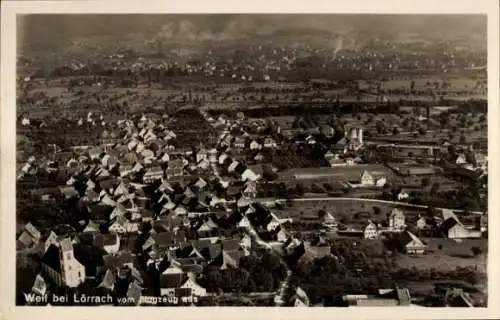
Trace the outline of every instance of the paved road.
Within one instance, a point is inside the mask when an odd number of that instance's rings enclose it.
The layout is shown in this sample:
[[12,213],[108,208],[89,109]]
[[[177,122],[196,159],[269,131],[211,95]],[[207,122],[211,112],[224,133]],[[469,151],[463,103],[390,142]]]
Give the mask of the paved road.
[[[343,197],[317,197],[313,198],[296,198],[291,201],[297,202],[320,201],[352,201],[367,202],[385,204],[404,206],[408,207],[425,209],[429,207],[426,205],[420,205],[412,204],[404,202],[393,201],[374,199],[359,198]],[[440,208],[436,207],[435,209],[440,210],[451,210],[455,212],[463,212],[465,211],[460,209]],[[469,211],[470,213],[479,215],[483,215],[485,212],[477,211]],[[275,201],[281,202],[285,202],[290,200],[284,199],[276,199]]]

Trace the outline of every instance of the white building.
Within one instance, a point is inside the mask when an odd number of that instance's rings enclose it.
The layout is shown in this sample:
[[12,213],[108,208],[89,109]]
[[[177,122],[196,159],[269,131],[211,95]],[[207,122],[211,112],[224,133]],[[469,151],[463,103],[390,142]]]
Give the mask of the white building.
[[378,230],[376,225],[371,221],[369,221],[369,224],[365,227],[364,232],[364,238],[367,239],[373,240],[378,238]]
[[194,277],[189,277],[187,281],[180,287],[183,288],[187,288],[191,289],[192,296],[203,297],[207,296],[207,292],[205,288],[201,287],[193,278]]
[[85,281],[85,267],[74,257],[73,244],[69,238],[65,238],[57,245],[51,245],[42,258],[42,267],[59,287],[60,286],[77,287]]
[[389,217],[389,230],[392,231],[402,231],[405,227],[405,217],[404,213],[400,210],[396,208],[394,208],[391,212],[390,216]]

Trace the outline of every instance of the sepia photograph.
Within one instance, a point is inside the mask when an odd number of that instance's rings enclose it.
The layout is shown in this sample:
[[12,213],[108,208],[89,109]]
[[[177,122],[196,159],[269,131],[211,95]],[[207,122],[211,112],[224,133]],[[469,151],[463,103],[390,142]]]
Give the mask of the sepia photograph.
[[15,128],[15,201],[15,229],[8,236],[15,247],[14,300],[16,307],[50,306],[235,307],[328,307],[332,308],[399,307],[400,311],[439,308],[487,308],[495,303],[489,298],[488,193],[489,143],[488,14],[390,13],[125,13],[28,13],[15,16],[15,123],[7,123]]

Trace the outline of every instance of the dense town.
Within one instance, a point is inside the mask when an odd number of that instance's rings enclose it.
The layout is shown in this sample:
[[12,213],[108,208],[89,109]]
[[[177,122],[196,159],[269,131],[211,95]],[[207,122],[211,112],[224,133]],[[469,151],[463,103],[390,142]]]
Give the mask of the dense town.
[[[142,51],[129,46],[99,46],[90,39],[72,42],[74,51],[47,64],[28,50],[18,55],[17,130],[17,305],[256,306],[328,306],[485,307],[487,301],[488,197],[486,52],[465,46],[463,39],[402,41],[372,38],[362,43],[339,35],[326,45],[281,45],[270,39],[259,39],[258,44],[234,42],[223,46],[177,47],[157,35]],[[311,38],[309,31],[296,30],[282,36]],[[171,32],[169,24],[159,34]]]

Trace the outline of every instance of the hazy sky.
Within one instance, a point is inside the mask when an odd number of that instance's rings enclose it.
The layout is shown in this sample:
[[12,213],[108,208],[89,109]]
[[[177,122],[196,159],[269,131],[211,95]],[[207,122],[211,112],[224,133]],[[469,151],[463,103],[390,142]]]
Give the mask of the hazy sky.
[[160,35],[165,38],[187,37],[193,40],[220,37],[228,38],[254,33],[267,34],[280,30],[286,30],[292,28],[320,29],[335,34],[344,33],[350,31],[368,33],[374,36],[378,33],[397,35],[399,33],[416,33],[424,37],[447,37],[459,35],[486,36],[486,16],[470,15],[348,15],[344,14],[304,15],[279,15],[275,14],[243,15],[208,15],[204,14],[192,15],[168,15],[164,14],[152,15],[97,15],[93,14],[81,15],[67,15],[31,15],[19,17],[18,22],[18,41],[24,45],[51,44],[60,44],[69,40],[101,35],[119,37],[129,33],[139,33],[147,37],[154,37]]

